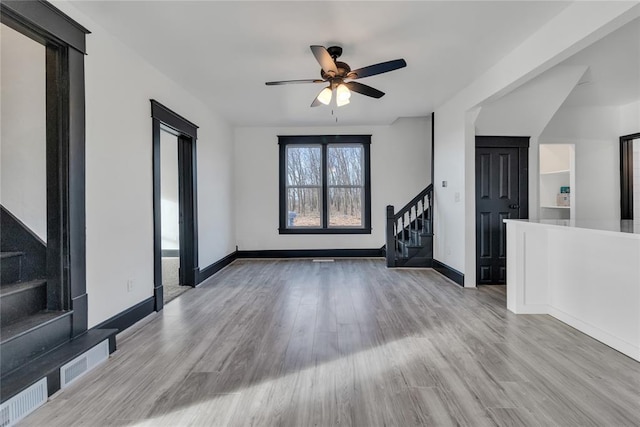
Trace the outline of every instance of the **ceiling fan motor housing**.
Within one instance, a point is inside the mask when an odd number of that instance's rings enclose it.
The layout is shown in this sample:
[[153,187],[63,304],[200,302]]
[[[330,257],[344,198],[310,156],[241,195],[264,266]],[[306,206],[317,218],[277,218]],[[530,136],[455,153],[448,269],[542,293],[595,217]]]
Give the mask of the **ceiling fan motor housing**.
[[347,75],[351,70],[350,66],[344,62],[336,61],[337,74],[334,76],[330,75],[332,74],[327,74],[325,71],[321,69],[321,77],[325,80],[329,80],[336,77],[345,78],[347,77]]

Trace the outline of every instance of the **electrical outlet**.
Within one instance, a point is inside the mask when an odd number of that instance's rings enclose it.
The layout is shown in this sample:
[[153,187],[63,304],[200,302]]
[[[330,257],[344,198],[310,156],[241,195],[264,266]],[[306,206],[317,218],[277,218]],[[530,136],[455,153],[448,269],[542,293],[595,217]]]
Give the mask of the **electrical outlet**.
[[133,281],[132,279],[128,279],[127,282],[127,292],[132,292],[134,286]]
[[456,203],[460,202],[461,197],[460,192],[455,192],[454,197],[454,199]]

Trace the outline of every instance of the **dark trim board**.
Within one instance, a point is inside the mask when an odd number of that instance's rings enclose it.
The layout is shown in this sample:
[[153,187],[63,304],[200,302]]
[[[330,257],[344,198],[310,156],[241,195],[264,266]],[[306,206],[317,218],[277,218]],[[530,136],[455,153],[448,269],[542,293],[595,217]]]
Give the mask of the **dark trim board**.
[[437,271],[441,274],[450,279],[460,286],[464,286],[464,274],[433,258],[433,269]]
[[[82,53],[86,55],[86,46],[85,35],[91,32],[82,26],[62,12],[50,3],[46,1],[3,0],[1,14],[10,16],[12,19],[20,18],[28,31],[30,32],[29,37],[35,38],[32,36],[40,37],[43,32],[48,33],[48,37],[56,39],[65,43]],[[14,28],[11,22],[6,24]]]
[[[90,32],[46,1],[11,1],[3,0],[0,4],[0,22],[45,46],[45,75],[46,153],[47,197],[47,308],[52,311],[66,311],[66,315],[57,322],[41,324],[19,336],[25,345],[5,341],[2,345],[3,366],[14,366],[21,376],[28,371],[43,376],[47,367],[38,363],[47,357],[30,358],[37,355],[25,346],[31,342],[44,352],[59,345],[63,348],[74,345],[74,338],[87,335],[86,257],[85,234],[86,225],[85,198],[85,105],[84,56],[86,52],[85,35]],[[3,400],[11,397],[16,388],[10,388],[11,374],[3,376],[0,390]],[[55,327],[56,340],[52,340],[50,329],[54,323]]]
[[238,258],[238,251],[235,251],[214,263],[204,268],[199,270],[198,275],[198,284],[199,284],[230,264]]
[[475,146],[478,147],[504,147],[525,148],[529,148],[529,144],[530,136],[497,136],[477,135],[475,141],[476,141]]
[[434,177],[435,155],[435,112],[431,112],[431,122],[432,120],[431,129],[431,164],[431,183],[433,186],[435,177]]
[[93,328],[91,329],[114,329],[121,332],[154,312],[154,306],[155,302],[153,297],[149,297],[141,302],[129,308],[106,320]]
[[105,340],[109,340],[109,355],[116,350],[115,339],[116,330],[110,329],[91,329],[83,334],[46,353],[20,369],[10,373],[2,378],[2,394],[1,399],[2,403],[24,390],[45,376],[47,380],[48,397],[60,389],[60,368],[67,363]]
[[153,205],[154,237],[154,298],[156,311],[162,310],[164,304],[162,282],[161,215],[161,151],[160,147],[161,129],[167,130],[178,137],[178,167],[179,209],[180,222],[179,226],[180,246],[179,259],[180,257],[179,280],[180,285],[196,286],[198,282],[198,252],[197,199],[197,171],[196,166],[197,158],[196,143],[198,127],[194,124],[151,98],[152,136]]
[[166,125],[172,128],[179,134],[184,134],[197,140],[197,130],[199,127],[185,118],[166,107],[154,99],[151,99],[152,117],[156,118]]
[[384,250],[379,248],[377,249],[325,249],[269,250],[251,250],[245,251],[241,250],[237,252],[237,258],[243,259],[250,258],[344,258],[348,257],[365,258],[375,258],[384,257]]

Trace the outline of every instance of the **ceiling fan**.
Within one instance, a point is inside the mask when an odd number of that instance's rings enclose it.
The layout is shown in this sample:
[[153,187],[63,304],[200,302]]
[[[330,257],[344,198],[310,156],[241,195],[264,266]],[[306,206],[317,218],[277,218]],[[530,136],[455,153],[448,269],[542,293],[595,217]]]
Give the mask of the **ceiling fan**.
[[306,83],[329,83],[312,102],[311,107],[315,107],[322,104],[329,105],[332,99],[334,90],[336,94],[336,103],[338,107],[348,104],[352,91],[367,96],[375,98],[380,98],[386,94],[376,89],[353,80],[384,73],[405,67],[406,63],[404,59],[398,59],[380,63],[353,70],[345,63],[336,60],[341,56],[343,48],[336,46],[326,47],[312,44],[311,50],[316,59],[321,66],[321,79],[309,79],[278,81],[266,82],[266,85],[276,85]]

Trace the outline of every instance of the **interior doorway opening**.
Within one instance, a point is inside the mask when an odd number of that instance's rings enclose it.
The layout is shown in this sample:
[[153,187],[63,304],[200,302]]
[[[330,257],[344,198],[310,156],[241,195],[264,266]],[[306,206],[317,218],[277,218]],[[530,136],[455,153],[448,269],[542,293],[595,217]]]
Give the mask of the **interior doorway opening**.
[[154,100],[151,100],[153,127],[153,168],[154,220],[154,289],[155,311],[161,310],[165,303],[185,292],[190,287],[195,287],[199,279],[197,228],[196,152],[197,126]]
[[165,304],[187,291],[190,287],[180,280],[180,221],[179,166],[178,154],[179,142],[179,137],[170,129],[161,125],[160,139],[161,163],[161,221],[162,281]]

